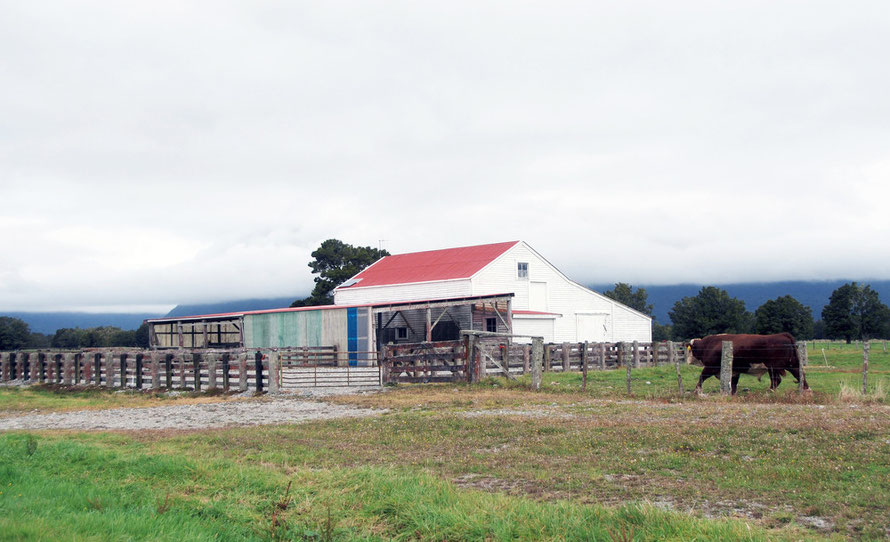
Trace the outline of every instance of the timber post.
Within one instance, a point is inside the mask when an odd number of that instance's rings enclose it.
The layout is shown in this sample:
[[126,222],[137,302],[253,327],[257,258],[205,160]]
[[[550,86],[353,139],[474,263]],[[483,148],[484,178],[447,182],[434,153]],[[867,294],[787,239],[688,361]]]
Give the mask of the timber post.
[[127,388],[128,380],[127,372],[128,360],[128,354],[125,352],[121,352],[119,355],[120,367],[120,371],[119,380],[121,389]]
[[863,345],[863,358],[862,381],[862,394],[865,395],[867,394],[867,387],[868,371],[869,361],[870,343],[866,342]]
[[242,353],[238,355],[239,377],[239,382],[238,387],[240,392],[245,392],[248,390],[247,363],[248,353]]
[[804,393],[806,382],[805,377],[806,355],[807,346],[805,342],[796,344],[797,354],[799,366],[798,365],[799,375],[799,382],[798,384],[800,393]]
[[606,367],[606,346],[604,342],[598,343],[599,363],[599,368],[604,371]]
[[523,374],[529,374],[531,367],[530,368],[531,355],[531,347],[528,345],[523,345]]
[[562,352],[563,372],[569,372],[570,368],[570,357],[571,347],[569,343],[562,343]]
[[638,341],[633,341],[632,345],[633,351],[632,355],[633,363],[635,369],[640,369],[640,358],[639,345]]
[[278,394],[280,389],[280,376],[279,372],[280,360],[280,355],[278,350],[272,350],[269,354],[269,393],[274,394]]
[[589,356],[588,347],[588,342],[586,341],[580,345],[581,351],[582,387],[582,391],[586,391],[587,387],[588,371]]
[[10,354],[7,352],[0,352],[0,380],[5,381],[9,381],[9,363]]
[[680,369],[680,361],[676,354],[674,344],[672,340],[667,342],[668,351],[668,355],[669,363],[675,365],[677,378],[678,382],[678,390],[681,395],[684,393],[682,378],[682,375]]
[[150,359],[151,388],[157,391],[160,387],[160,377],[158,353],[153,351],[149,353]]
[[[194,383],[194,387],[195,391],[200,391],[202,386],[201,377],[201,366],[203,359],[203,354],[193,353],[191,354],[192,360],[193,375]],[[181,351],[183,356],[186,356],[185,351]]]
[[477,374],[475,360],[475,336],[471,334],[466,334],[465,345],[466,366],[468,383],[472,383],[476,382],[476,376]]
[[263,371],[263,358],[264,356],[262,352],[258,350],[254,355],[255,369],[255,377],[256,381],[255,392],[258,393],[262,393],[263,389],[263,379],[262,375]]
[[115,353],[114,351],[110,351],[106,353],[105,373],[106,379],[106,387],[110,388],[114,388],[115,372],[115,366],[114,361]]
[[218,386],[218,374],[217,376],[220,360],[220,355],[216,353],[210,353],[206,355],[208,376],[208,391],[215,391]]
[[179,374],[180,389],[187,389],[187,380],[186,361],[182,352],[178,352],[178,353],[174,355],[174,360],[178,360]]
[[137,389],[142,389],[144,385],[144,374],[145,356],[141,353],[137,353],[135,356],[135,385]]
[[172,389],[173,385],[173,356],[169,354],[164,353],[163,356],[164,364],[165,386],[166,389]]
[[631,395],[632,391],[631,388],[631,382],[632,364],[628,363],[625,363],[626,369],[626,379],[627,395]]
[[70,387],[73,383],[73,365],[74,363],[73,354],[69,353],[65,353],[63,356],[63,384]]
[[95,359],[96,353],[92,352],[88,353],[84,351],[81,355],[81,367],[82,377],[85,384],[90,384],[92,380],[93,365],[92,361]]
[[20,380],[24,380],[24,358],[25,354],[19,351],[15,353],[16,371],[16,379]]
[[733,352],[733,345],[732,341],[722,341],[721,356],[720,385],[722,394],[731,395],[732,391],[731,387],[732,374]]
[[544,353],[543,338],[534,338],[532,343],[531,352],[531,361],[532,365],[531,369],[532,379],[532,389],[535,391],[539,391],[541,386],[542,374],[542,368]]
[[543,345],[543,371],[547,372],[551,370],[551,358],[552,352],[549,344],[547,345]]

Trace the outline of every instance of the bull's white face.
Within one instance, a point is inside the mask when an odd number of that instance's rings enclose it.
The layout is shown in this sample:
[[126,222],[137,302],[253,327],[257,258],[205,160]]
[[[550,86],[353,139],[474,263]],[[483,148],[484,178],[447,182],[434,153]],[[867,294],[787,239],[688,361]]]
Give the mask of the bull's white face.
[[704,366],[703,362],[699,359],[695,358],[692,352],[692,344],[699,339],[694,339],[685,345],[686,351],[686,360],[687,364],[691,365]]

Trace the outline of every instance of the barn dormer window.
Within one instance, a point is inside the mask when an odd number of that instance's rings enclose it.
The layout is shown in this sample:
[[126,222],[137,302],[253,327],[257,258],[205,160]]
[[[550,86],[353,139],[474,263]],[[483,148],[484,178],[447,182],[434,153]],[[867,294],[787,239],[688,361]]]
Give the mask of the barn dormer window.
[[528,262],[518,262],[517,267],[517,277],[520,279],[524,279],[528,278]]

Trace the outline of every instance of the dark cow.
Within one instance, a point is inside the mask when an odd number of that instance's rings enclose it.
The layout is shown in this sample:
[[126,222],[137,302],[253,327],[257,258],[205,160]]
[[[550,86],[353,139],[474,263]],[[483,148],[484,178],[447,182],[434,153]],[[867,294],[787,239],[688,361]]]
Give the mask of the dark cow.
[[[703,381],[712,376],[719,378],[720,373],[723,341],[731,341],[733,345],[732,394],[736,393],[739,375],[743,373],[760,377],[767,372],[770,377],[770,389],[775,390],[780,383],[785,372],[790,372],[800,383],[799,361],[794,338],[789,332],[771,335],[731,334],[712,335],[689,342],[690,362],[701,362],[703,368],[696,390],[701,391]],[[804,376],[803,388],[809,389]]]

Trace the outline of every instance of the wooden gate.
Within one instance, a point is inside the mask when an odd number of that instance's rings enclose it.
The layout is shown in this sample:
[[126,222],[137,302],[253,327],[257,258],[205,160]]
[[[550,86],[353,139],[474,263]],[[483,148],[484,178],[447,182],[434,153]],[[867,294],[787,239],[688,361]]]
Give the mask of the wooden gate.
[[444,382],[467,381],[468,377],[466,353],[466,349],[463,341],[441,341],[432,342],[405,344],[394,344],[383,346],[384,355],[381,361],[382,379],[383,383],[398,382],[408,383],[427,382]]

